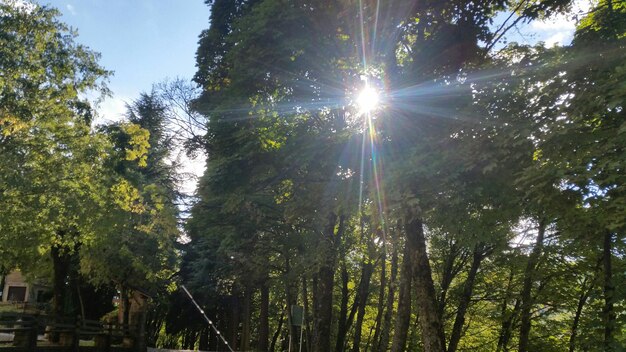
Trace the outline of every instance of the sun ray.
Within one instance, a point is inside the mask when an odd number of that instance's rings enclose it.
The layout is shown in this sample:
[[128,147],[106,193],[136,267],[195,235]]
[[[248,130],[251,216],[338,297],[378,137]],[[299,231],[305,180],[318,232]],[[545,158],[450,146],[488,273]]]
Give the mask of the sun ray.
[[387,252],[386,241],[386,237],[385,202],[384,191],[382,187],[382,164],[378,158],[377,143],[377,135],[374,124],[372,122],[372,116],[368,112],[367,119],[369,140],[370,144],[371,164],[376,199],[383,243],[383,251]]

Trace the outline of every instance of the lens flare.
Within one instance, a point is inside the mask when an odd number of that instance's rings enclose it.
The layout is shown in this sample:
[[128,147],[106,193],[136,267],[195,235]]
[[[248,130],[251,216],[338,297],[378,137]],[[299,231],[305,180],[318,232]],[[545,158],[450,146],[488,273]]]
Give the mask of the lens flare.
[[360,113],[368,113],[376,109],[379,105],[379,94],[375,89],[368,85],[366,85],[357,96],[356,103]]

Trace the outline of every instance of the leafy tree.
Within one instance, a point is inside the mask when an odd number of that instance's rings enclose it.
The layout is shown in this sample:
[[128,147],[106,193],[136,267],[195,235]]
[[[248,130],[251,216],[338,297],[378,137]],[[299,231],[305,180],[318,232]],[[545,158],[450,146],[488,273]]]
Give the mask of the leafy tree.
[[[116,172],[120,181],[114,187],[120,190],[116,192],[125,196],[114,199],[117,206],[109,213],[109,228],[83,251],[82,269],[96,284],[115,284],[122,294],[125,322],[129,319],[128,302],[130,291],[137,288],[156,292],[170,286],[168,281],[177,268],[174,245],[179,235],[178,223],[176,163],[169,160],[172,144],[165,130],[165,122],[168,111],[154,91],[150,94],[142,94],[139,99],[128,105],[128,121],[103,127],[114,143],[114,152],[108,167]],[[138,157],[138,162],[134,161]]]
[[[212,2],[212,26],[202,34],[197,55],[199,69],[195,79],[203,91],[192,106],[207,119],[204,141],[208,162],[187,227],[191,241],[185,246],[184,281],[192,281],[196,292],[213,292],[219,299],[204,298],[207,308],[224,301],[233,302],[228,311],[211,308],[235,345],[265,350],[268,328],[275,329],[270,349],[277,347],[279,336],[297,336],[290,318],[270,319],[267,311],[281,312],[297,302],[305,306],[307,324],[303,332],[307,351],[368,349],[386,350],[390,336],[380,332],[383,316],[388,328],[393,325],[391,350],[422,349],[426,351],[485,350],[553,350],[588,346],[599,339],[590,322],[604,321],[604,347],[616,349],[621,338],[618,327],[621,292],[615,288],[614,264],[621,267],[622,227],[620,175],[622,110],[621,63],[621,4],[601,2],[582,22],[572,45],[551,49],[513,44],[498,50],[502,35],[518,23],[570,11],[570,1],[466,1],[305,3],[267,0],[242,2]],[[385,90],[384,108],[369,116],[351,106],[350,94],[365,82]],[[589,59],[588,49],[608,57],[606,65]],[[495,15],[504,9],[512,15],[494,27]],[[256,313],[259,317],[257,346],[251,343]],[[397,260],[386,263],[388,248],[393,247]],[[602,261],[603,285],[593,273]],[[396,286],[399,302],[395,309],[393,304]],[[378,290],[377,306],[369,298]]]
[[97,64],[98,55],[73,41],[77,35],[57,20],[58,11],[28,3],[8,1],[0,4],[1,48],[0,107],[0,179],[1,201],[0,231],[2,235],[3,260],[11,267],[17,265],[26,270],[36,268],[40,258],[52,254],[55,271],[55,292],[56,312],[62,312],[60,291],[65,279],[62,273],[73,251],[96,236],[108,190],[104,165],[109,144],[103,136],[93,133],[90,129],[92,114],[89,104],[81,97],[88,89],[107,93],[102,81],[110,74]]

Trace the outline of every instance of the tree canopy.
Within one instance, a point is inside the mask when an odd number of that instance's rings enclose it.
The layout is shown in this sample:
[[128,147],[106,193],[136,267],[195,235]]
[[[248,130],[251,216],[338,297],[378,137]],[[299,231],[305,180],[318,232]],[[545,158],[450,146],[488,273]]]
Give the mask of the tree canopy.
[[[144,287],[155,292],[148,321],[149,342],[157,347],[224,349],[224,338],[234,350],[285,351],[297,347],[306,352],[497,351],[622,351],[626,345],[626,212],[626,111],[626,2],[611,0],[594,1],[584,14],[570,0],[494,1],[363,1],[212,0],[209,27],[200,34],[192,86],[180,79],[160,84],[128,104],[126,118],[121,122],[94,127],[95,108],[85,97],[88,90],[106,94],[105,80],[111,73],[98,65],[98,54],[76,43],[76,35],[59,21],[56,9],[13,2],[0,3],[0,265],[28,269],[47,261],[55,289],[55,313],[77,313],[77,307],[61,306],[63,298],[105,286],[118,289],[127,321],[130,290]],[[577,18],[572,42],[564,45],[505,43],[504,36],[518,26],[558,15]],[[190,208],[181,207],[179,163],[172,151],[183,146],[191,154],[204,153],[207,163]],[[188,287],[217,330],[209,327],[179,288]],[[302,306],[303,316],[291,312]]]

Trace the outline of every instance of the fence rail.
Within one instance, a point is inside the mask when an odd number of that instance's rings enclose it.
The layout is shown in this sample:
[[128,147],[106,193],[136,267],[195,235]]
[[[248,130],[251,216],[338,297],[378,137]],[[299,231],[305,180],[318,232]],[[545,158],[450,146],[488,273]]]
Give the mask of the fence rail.
[[50,308],[50,303],[31,302],[15,301],[8,301],[6,302],[0,302],[0,313],[14,313],[31,314],[35,314],[43,312]]
[[64,350],[115,351],[132,351],[137,334],[137,327],[114,323],[106,323],[98,321],[84,319],[80,317],[58,317],[46,315],[17,313],[11,312],[0,312],[0,351],[60,351]]
[[[209,351],[199,350],[191,350],[171,349],[166,349],[154,348],[148,347],[146,352],[226,352],[223,350],[213,350]],[[245,351],[235,351],[238,352],[247,352]]]

